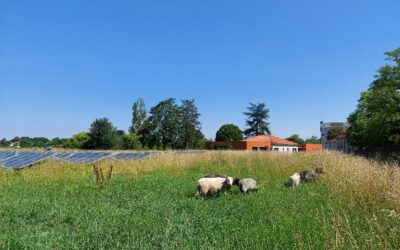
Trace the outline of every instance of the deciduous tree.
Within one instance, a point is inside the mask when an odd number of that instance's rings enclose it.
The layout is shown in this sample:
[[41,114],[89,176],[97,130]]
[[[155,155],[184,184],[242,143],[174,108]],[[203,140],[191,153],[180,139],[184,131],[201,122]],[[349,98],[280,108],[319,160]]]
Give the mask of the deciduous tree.
[[347,118],[350,125],[347,131],[347,138],[352,145],[362,149],[380,147],[384,148],[400,146],[400,48],[390,52],[386,52],[387,58],[390,63],[385,65],[379,69],[374,81],[370,85],[367,91],[362,92],[355,111]]
[[217,131],[216,136],[216,141],[223,141],[230,142],[243,140],[243,133],[239,128],[239,127],[233,124],[226,124],[222,126],[221,126],[219,130]]

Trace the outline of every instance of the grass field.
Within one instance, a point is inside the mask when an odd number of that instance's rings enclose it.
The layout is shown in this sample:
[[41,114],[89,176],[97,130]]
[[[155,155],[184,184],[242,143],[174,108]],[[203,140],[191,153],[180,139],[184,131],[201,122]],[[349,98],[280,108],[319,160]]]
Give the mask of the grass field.
[[[96,188],[92,165],[72,165],[60,162],[46,161],[30,168],[18,171],[0,170],[0,248],[19,249],[52,249],[57,248],[74,249],[124,249],[128,248],[155,249],[161,248],[212,249],[230,248],[241,249],[290,249],[295,248],[318,249],[349,248],[400,249],[400,171],[398,167],[370,162],[362,158],[334,153],[284,155],[240,152],[208,152],[199,154],[179,154],[167,153],[137,161],[123,162],[104,161],[97,164],[105,170],[114,165],[113,176],[107,185]],[[194,197],[196,180],[211,172],[224,173],[237,177],[254,177],[260,185],[259,192],[241,196],[236,185],[230,192],[217,197],[203,199]],[[292,190],[285,187],[284,182],[293,172],[311,168],[322,165],[326,172],[317,182],[304,184]]]

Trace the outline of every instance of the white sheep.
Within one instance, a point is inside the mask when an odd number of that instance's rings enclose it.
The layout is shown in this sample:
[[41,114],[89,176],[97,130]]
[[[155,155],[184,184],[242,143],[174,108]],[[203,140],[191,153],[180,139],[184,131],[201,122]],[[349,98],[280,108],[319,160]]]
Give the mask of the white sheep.
[[238,183],[240,191],[243,193],[251,192],[253,191],[257,191],[257,186],[256,188],[257,182],[252,178],[243,178],[245,179],[240,179]]
[[204,178],[213,178],[217,177],[228,178],[229,186],[228,185],[227,189],[229,192],[230,188],[234,183],[234,181],[236,178],[234,179],[233,177],[225,175],[212,173],[213,174],[208,174],[203,177]]
[[299,185],[300,181],[301,178],[299,173],[295,173],[288,179],[287,186],[291,188],[295,187]]
[[233,182],[233,178],[225,177],[214,177],[212,178],[208,177],[206,178],[202,178],[197,181],[197,194],[195,195],[199,195],[206,196],[210,194],[217,193],[217,194],[222,191],[229,189]]

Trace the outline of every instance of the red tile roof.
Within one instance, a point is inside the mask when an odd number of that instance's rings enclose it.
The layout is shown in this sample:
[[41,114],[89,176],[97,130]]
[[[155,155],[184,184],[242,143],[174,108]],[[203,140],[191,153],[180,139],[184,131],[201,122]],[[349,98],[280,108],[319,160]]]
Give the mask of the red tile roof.
[[297,146],[298,144],[281,138],[271,135],[261,135],[257,136],[245,139],[244,141],[263,141],[272,142],[273,145],[284,145]]

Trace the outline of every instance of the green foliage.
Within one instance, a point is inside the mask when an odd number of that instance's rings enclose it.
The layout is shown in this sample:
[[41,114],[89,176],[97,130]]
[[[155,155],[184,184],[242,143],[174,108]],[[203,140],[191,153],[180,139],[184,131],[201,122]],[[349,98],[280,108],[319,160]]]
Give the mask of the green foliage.
[[221,126],[219,130],[217,131],[216,136],[216,141],[223,141],[230,142],[239,141],[243,140],[243,134],[239,127],[233,124],[226,124],[222,126]]
[[110,121],[106,118],[99,118],[101,119],[96,119],[91,125],[91,127],[89,133],[89,139],[87,143],[87,148],[92,149],[112,149],[116,147],[117,143],[117,137],[118,135],[116,130]]
[[179,120],[179,111],[174,98],[169,98],[169,99],[162,101],[155,106],[150,109],[150,116],[145,122],[140,132],[144,144],[151,148],[163,149],[176,148],[180,125]]
[[182,100],[182,105],[178,106],[175,102],[175,98],[169,98],[169,99],[162,101],[150,109],[150,115],[141,128],[138,134],[139,134],[143,145],[145,145],[150,148],[163,149],[178,149],[201,148],[204,146],[205,140],[203,135],[200,130],[199,114],[194,104],[194,100]]
[[33,147],[44,147],[48,146],[59,147],[64,147],[67,142],[67,139],[62,139],[57,137],[50,140],[46,138],[42,137],[33,137],[35,138],[27,137],[16,137],[9,141],[7,139],[3,138],[0,142],[0,146],[3,147],[7,147],[12,143],[18,142],[20,147],[24,147],[26,148]]
[[67,139],[63,138],[61,138],[55,137],[57,138],[53,138],[48,144],[47,142],[47,146],[60,147],[64,147],[66,143]]
[[143,99],[144,98],[139,98],[133,105],[132,109],[133,111],[133,115],[131,127],[129,128],[129,132],[132,133],[137,133],[141,130],[146,118],[147,112],[145,107],[145,103]]
[[265,103],[260,103],[256,104],[250,103],[250,107],[247,107],[248,111],[243,113],[248,117],[246,121],[246,125],[249,127],[244,131],[245,136],[248,137],[267,134],[271,134],[269,127],[269,123],[267,121],[269,118],[269,109],[267,109]]
[[378,147],[387,148],[400,146],[400,59],[400,48],[393,51],[384,53],[388,56],[387,59],[393,63],[387,64],[379,69],[374,81],[370,85],[367,91],[362,92],[356,109],[353,113],[349,115],[348,120],[350,126],[347,131],[347,138],[352,145],[361,149]]
[[328,140],[335,139],[341,137],[345,137],[346,135],[346,127],[342,126],[333,126],[328,132],[327,138]]
[[66,140],[68,141],[65,143],[65,147],[70,148],[84,148],[86,147],[89,140],[89,133],[85,131],[83,131],[79,133],[72,136],[72,138]]
[[311,136],[311,137],[306,139],[305,142],[305,143],[310,144],[319,144],[321,143],[320,139],[316,136]]
[[133,150],[137,150],[142,149],[142,145],[140,141],[140,137],[138,135],[134,133],[129,133],[131,134],[127,134],[123,135],[122,140],[123,138],[123,147],[120,149]]
[[9,146],[9,142],[10,143],[6,138],[3,138],[0,142],[0,146],[3,147]]
[[298,143],[299,144],[303,144],[304,142],[304,140],[298,135],[300,134],[294,134],[289,137],[285,139],[288,140],[292,142]]
[[197,108],[194,104],[194,99],[189,100],[185,98],[182,102],[181,106],[178,107],[179,113],[179,117],[180,125],[179,132],[178,143],[177,147],[181,149],[189,149],[204,148],[205,138],[201,131],[200,123],[199,119],[200,115]]

